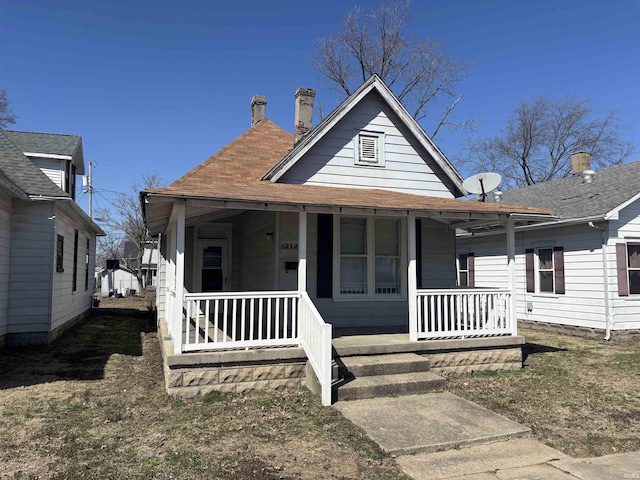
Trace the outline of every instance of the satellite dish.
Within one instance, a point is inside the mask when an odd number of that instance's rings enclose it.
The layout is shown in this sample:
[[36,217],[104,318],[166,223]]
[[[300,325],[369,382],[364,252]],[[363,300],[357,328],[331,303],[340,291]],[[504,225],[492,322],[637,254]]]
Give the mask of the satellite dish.
[[487,193],[495,189],[500,184],[502,179],[499,174],[491,172],[483,172],[471,176],[464,180],[463,185],[464,189],[473,194],[477,194],[482,195],[482,201],[484,201]]

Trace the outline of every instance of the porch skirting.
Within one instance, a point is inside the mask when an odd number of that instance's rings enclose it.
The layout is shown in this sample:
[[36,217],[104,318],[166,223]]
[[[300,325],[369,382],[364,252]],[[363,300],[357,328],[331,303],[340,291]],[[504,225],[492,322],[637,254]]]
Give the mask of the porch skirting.
[[[161,344],[166,392],[185,398],[196,398],[212,391],[242,394],[257,390],[279,391],[285,388],[298,388],[305,386],[318,393],[318,384],[313,371],[309,366],[303,349],[298,347],[184,353],[180,355],[174,355],[173,343],[168,333],[165,323],[162,319],[159,323],[159,340]],[[446,340],[433,340],[409,342],[406,335],[370,335],[334,338],[334,350],[341,358],[357,355],[412,352],[422,356],[430,361],[432,372],[445,377],[482,371],[519,370],[522,366],[522,345],[525,339],[521,336]],[[337,379],[337,367],[333,372],[333,379]]]

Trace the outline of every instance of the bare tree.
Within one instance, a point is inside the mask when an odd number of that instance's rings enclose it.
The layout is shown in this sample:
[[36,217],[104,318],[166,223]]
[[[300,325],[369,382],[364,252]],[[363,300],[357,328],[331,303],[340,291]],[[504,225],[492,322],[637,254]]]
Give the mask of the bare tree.
[[591,152],[592,166],[597,169],[625,162],[634,151],[634,145],[620,137],[621,127],[616,110],[612,110],[602,118],[595,118],[589,100],[562,99],[558,100],[543,96],[527,102],[522,102],[514,109],[505,129],[497,136],[479,139],[471,143],[466,161],[476,171],[486,170],[499,172],[503,178],[503,188],[521,187],[572,175],[570,155],[577,151]]
[[[467,68],[466,64],[447,55],[441,43],[408,35],[407,30],[411,20],[409,0],[383,0],[375,11],[365,14],[358,8],[344,17],[341,30],[335,34],[319,40],[317,48],[312,58],[313,67],[329,80],[331,87],[339,93],[348,96],[361,84],[374,74],[378,75],[394,93],[417,121],[428,119],[433,124],[432,137],[436,135],[442,125],[455,125],[447,119],[463,95],[456,95],[455,85],[466,74]],[[447,100],[447,107],[441,113],[430,113],[430,106],[438,104],[441,98]]]
[[[147,284],[143,280],[142,270],[145,245],[156,245],[149,236],[145,225],[139,200],[138,192],[144,189],[159,187],[161,183],[161,179],[156,173],[143,175],[140,183],[136,183],[132,185],[133,194],[120,193],[114,198],[111,208],[98,209],[96,214],[106,231],[107,235],[101,238],[99,246],[99,254],[104,259],[108,258],[121,260],[128,268],[134,267],[140,285]],[[136,256],[135,265],[131,265],[128,260],[131,256],[126,252],[133,243]]]
[[1,88],[0,93],[0,129],[4,129],[9,126],[16,123],[16,117],[13,112],[7,95],[5,90]]

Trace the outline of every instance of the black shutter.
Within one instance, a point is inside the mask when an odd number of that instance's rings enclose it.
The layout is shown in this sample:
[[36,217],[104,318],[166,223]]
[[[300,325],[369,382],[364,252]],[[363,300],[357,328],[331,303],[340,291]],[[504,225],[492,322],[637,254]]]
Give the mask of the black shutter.
[[554,267],[555,285],[555,294],[565,294],[565,277],[564,262],[563,247],[554,247],[553,250]]
[[317,298],[332,298],[333,254],[333,216],[329,214],[318,214],[318,221],[317,242],[318,246],[317,263]]
[[626,243],[616,243],[616,259],[617,269],[618,291],[618,296],[629,296],[629,287],[627,269],[627,248]]
[[473,288],[475,287],[475,258],[474,253],[468,253],[467,256],[468,281],[468,287]]
[[416,231],[416,260],[417,266],[416,270],[417,274],[417,288],[420,289],[422,288],[422,234],[421,219],[416,219],[416,225],[415,223]]
[[526,274],[526,291],[531,293],[535,291],[534,263],[534,249],[526,249],[525,252]]

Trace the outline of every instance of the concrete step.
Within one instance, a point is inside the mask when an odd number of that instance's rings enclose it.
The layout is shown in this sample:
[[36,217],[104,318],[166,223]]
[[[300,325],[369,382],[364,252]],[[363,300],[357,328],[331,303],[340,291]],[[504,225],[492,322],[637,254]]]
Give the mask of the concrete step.
[[339,401],[381,397],[409,395],[439,391],[444,388],[446,381],[445,379],[431,372],[426,372],[414,372],[385,375],[364,376],[355,378],[347,378],[336,385],[335,399]]
[[378,375],[385,375],[429,371],[430,367],[429,361],[425,358],[414,353],[398,353],[394,354],[355,356],[341,358],[342,365],[340,373],[341,377],[349,376],[358,377]]

